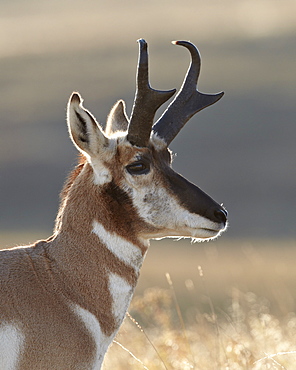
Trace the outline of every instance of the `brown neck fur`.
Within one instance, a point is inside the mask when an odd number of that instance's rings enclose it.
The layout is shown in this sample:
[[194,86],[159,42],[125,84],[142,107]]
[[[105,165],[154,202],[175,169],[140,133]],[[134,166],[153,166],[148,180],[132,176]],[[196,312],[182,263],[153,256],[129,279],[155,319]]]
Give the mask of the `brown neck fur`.
[[95,185],[93,181],[93,171],[91,165],[85,161],[78,165],[69,177],[62,192],[60,209],[57,218],[55,234],[51,243],[50,252],[59,282],[65,295],[73,302],[88,310],[97,317],[104,333],[109,336],[117,329],[115,321],[112,315],[112,299],[108,286],[108,273],[112,272],[125,279],[131,286],[135,287],[138,277],[138,272],[118,259],[107,248],[93,232],[93,221],[95,220],[104,226],[107,231],[116,234],[139,247],[143,255],[146,251],[147,247],[142,244],[137,236],[144,225],[139,218],[128,195],[112,182],[101,186]]

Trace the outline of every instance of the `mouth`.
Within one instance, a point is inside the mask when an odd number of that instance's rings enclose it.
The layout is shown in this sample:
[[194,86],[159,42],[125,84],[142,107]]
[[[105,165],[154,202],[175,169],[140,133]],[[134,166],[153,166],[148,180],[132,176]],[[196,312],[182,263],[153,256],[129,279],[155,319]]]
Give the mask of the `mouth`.
[[215,238],[221,235],[227,228],[227,222],[225,225],[224,223],[215,228],[204,228],[198,229],[196,234],[198,234],[198,236],[196,237],[203,239],[208,239]]
[[[228,222],[226,224],[222,223],[218,224],[212,223],[211,227],[204,227],[198,226],[200,227],[185,225],[181,228],[171,228],[164,231],[160,229],[158,235],[153,234],[152,238],[156,239],[165,238],[163,237],[190,238],[196,241],[202,241],[215,239],[221,235],[227,228]],[[146,236],[147,238],[151,238],[151,236]]]
[[203,228],[200,230],[204,230],[203,231],[215,234],[222,232],[226,229],[226,226],[223,227],[215,229],[209,228]]
[[199,229],[198,232],[199,235],[202,235],[199,237],[203,239],[212,238],[218,236],[220,234],[221,230],[207,229]]

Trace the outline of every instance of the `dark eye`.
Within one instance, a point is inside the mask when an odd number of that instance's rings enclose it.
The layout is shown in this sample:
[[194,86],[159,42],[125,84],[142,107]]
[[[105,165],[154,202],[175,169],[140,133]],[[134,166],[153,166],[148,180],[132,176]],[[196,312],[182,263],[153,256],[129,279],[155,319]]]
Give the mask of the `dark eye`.
[[127,171],[132,175],[138,175],[147,174],[150,170],[149,164],[142,161],[138,161],[126,166]]

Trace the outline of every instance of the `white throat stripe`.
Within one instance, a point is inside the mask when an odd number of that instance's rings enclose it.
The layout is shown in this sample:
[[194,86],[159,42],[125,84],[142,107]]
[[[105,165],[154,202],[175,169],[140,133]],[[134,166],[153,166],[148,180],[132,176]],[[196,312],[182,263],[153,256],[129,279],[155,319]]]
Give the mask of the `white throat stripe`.
[[12,324],[5,324],[2,326],[0,326],[0,361],[1,369],[13,370],[16,369],[19,358],[20,357],[24,342],[24,337],[22,333]]
[[103,361],[104,353],[106,352],[109,345],[112,339],[107,337],[102,333],[100,325],[98,321],[94,315],[85,309],[84,309],[78,305],[73,305],[74,312],[78,315],[85,325],[85,326],[91,335],[95,343],[96,347],[96,352],[93,364],[90,370],[97,370],[101,369],[101,366]]
[[143,256],[140,248],[114,233],[107,231],[102,224],[99,223],[95,220],[93,223],[93,231],[105,245],[116,257],[127,265],[133,267],[137,271],[139,270],[142,264],[143,260]]
[[112,310],[113,314],[117,321],[117,325],[121,325],[127,311],[133,294],[134,288],[127,283],[125,279],[115,274],[109,273],[109,287],[112,297],[113,301]]

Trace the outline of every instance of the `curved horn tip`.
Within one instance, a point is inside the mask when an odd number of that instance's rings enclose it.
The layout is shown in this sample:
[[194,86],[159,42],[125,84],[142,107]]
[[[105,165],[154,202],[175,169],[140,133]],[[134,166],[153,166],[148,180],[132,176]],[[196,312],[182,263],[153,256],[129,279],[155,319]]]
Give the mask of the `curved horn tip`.
[[174,40],[170,42],[173,43],[171,44],[177,45],[181,42],[183,41]]
[[198,49],[192,42],[183,40],[178,40],[176,41],[172,41],[172,44],[186,47],[188,49],[193,51],[193,50],[199,53]]
[[187,41],[185,40],[175,40],[171,42],[173,43],[172,44],[176,45],[180,45],[182,46],[187,45],[196,46],[188,40]]

